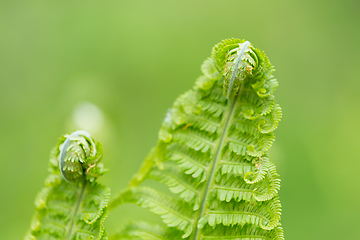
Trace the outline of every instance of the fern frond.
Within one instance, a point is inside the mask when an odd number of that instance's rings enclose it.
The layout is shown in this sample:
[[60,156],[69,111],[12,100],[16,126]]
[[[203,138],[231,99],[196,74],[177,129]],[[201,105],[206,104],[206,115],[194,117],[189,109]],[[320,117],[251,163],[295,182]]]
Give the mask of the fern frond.
[[204,227],[203,231],[205,235],[200,239],[205,240],[209,239],[216,240],[214,239],[228,240],[232,240],[236,239],[241,240],[284,240],[283,231],[281,227],[274,228],[273,230],[268,231],[255,226],[256,225],[245,224],[244,227],[240,227],[236,226],[235,227],[229,226],[225,226],[219,225],[214,228],[210,227]]
[[212,134],[219,130],[221,123],[219,119],[215,118],[208,114],[204,113],[205,114],[199,114],[194,117],[195,118],[188,121],[192,123],[191,127],[192,126],[200,130],[203,130],[211,134]]
[[148,240],[182,240],[181,232],[174,228],[168,229],[155,225],[151,225],[145,222],[132,222],[125,225],[120,228],[119,233],[110,236],[110,240],[124,239],[131,240],[135,239]]
[[25,239],[66,239],[70,240],[74,239],[79,240],[84,239],[107,239],[107,235],[103,226],[103,222],[107,214],[107,205],[110,194],[109,189],[95,181],[97,177],[102,175],[105,171],[100,161],[102,154],[102,149],[99,143],[95,144],[88,134],[82,135],[83,131],[78,131],[67,137],[60,138],[58,145],[52,152],[50,160],[50,174],[45,183],[46,186],[39,192],[35,202],[35,214],[32,221],[30,229]]
[[235,176],[231,176],[227,178],[221,178],[218,183],[215,184],[214,191],[216,191],[217,196],[220,201],[224,201],[228,202],[232,200],[239,201],[244,200],[250,202],[255,202],[256,200],[260,201],[254,196],[261,196],[265,195],[269,190],[261,183],[252,184],[248,184],[247,182],[240,178]]
[[218,174],[216,177],[217,181],[225,174],[229,175],[242,176],[249,172],[254,172],[256,167],[250,160],[252,160],[251,156],[238,155],[232,152],[225,152],[221,161],[221,167],[217,174]]
[[178,144],[174,143],[168,147],[168,152],[172,154],[168,154],[167,159],[178,163],[178,167],[183,170],[185,174],[191,175],[194,178],[199,178],[201,182],[205,181],[206,177],[206,170],[208,166],[208,162],[204,161],[210,156],[208,153],[197,152],[188,147]]
[[[170,239],[184,238],[193,240],[208,239],[284,239],[280,222],[281,206],[277,196],[280,186],[280,180],[273,163],[269,160],[267,153],[275,139],[273,132],[277,127],[282,115],[281,110],[273,94],[278,84],[273,75],[274,70],[265,54],[246,41],[238,39],[227,39],[215,46],[211,58],[206,59],[201,68],[203,75],[197,79],[193,88],[179,97],[168,112],[159,132],[159,141],[152,155],[147,158],[145,166],[140,170],[141,180],[129,185],[128,189],[117,195],[112,201],[111,208],[124,203],[134,203],[144,207],[163,218],[164,225],[161,230],[149,229],[148,225],[132,225],[119,232],[119,239],[163,239],[167,232],[176,234]],[[151,188],[138,186],[150,179],[165,184],[175,197],[167,195]]]
[[237,132],[238,131],[234,130],[234,133],[229,136],[229,150],[237,154],[245,156],[245,155],[249,155],[255,157],[259,157],[263,156],[266,152],[268,150],[269,150],[272,145],[272,144],[275,139],[273,133],[262,134],[261,137],[257,138],[254,137],[249,134]]
[[210,113],[214,117],[218,117],[222,116],[225,111],[226,113],[226,108],[222,105],[215,102],[201,101],[200,100],[199,104],[203,110],[204,110]]
[[254,198],[258,201],[267,201],[271,199],[276,196],[280,188],[280,181],[279,176],[276,172],[276,168],[274,164],[273,163],[269,163],[268,176],[265,180],[266,182],[262,184],[262,188],[266,189],[266,193],[259,193],[261,192],[254,193]]
[[226,226],[233,226],[237,224],[241,226],[248,224],[256,225],[265,230],[271,230],[276,227],[279,223],[281,212],[281,207],[280,203],[277,199],[273,199],[275,200],[264,203],[249,203],[245,201],[237,202],[238,201],[222,202],[214,201],[208,212],[198,222],[200,230],[206,223],[213,227],[220,224]]
[[117,204],[126,203],[134,203],[145,208],[149,208],[152,212],[156,214],[161,215],[164,223],[170,227],[174,227],[180,230],[184,231],[184,237],[189,236],[192,231],[193,214],[189,204],[183,201],[168,196],[162,193],[147,187],[137,187],[133,188],[130,188],[122,192],[118,197]]
[[199,184],[196,180],[192,178],[188,178],[188,176],[175,166],[173,164],[169,164],[165,167],[167,171],[163,171],[154,169],[154,170],[150,172],[148,178],[156,180],[167,185],[170,191],[176,194],[180,194],[178,196],[186,202],[190,202],[194,205],[193,209],[196,210],[200,207],[200,195],[202,184]]
[[189,128],[188,127],[186,130],[182,129],[181,131],[174,131],[173,136],[173,141],[181,143],[195,150],[195,151],[208,152],[214,145],[214,141],[213,137],[198,131]]

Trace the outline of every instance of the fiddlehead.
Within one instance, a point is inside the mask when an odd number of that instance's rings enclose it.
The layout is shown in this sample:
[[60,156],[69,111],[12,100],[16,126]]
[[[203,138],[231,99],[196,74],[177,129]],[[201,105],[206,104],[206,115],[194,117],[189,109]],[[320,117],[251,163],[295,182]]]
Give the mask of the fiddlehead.
[[67,182],[75,182],[83,180],[84,178],[90,182],[95,181],[96,177],[101,176],[104,172],[103,166],[100,162],[102,155],[97,153],[97,148],[101,150],[101,145],[99,144],[96,146],[93,140],[87,132],[79,130],[72,133],[67,137],[60,147],[59,160],[59,169],[61,174]]
[[45,183],[46,186],[39,193],[35,202],[36,211],[29,231],[25,239],[97,239],[107,239],[103,223],[106,216],[107,208],[107,202],[110,194],[109,189],[95,181],[97,177],[103,175],[105,171],[101,162],[102,150],[100,143],[96,143],[86,131],[77,131],[69,135],[60,138],[56,148],[52,151],[50,161],[50,174]]
[[[151,229],[146,223],[127,224],[114,239],[164,239],[170,234],[175,234],[174,239],[284,239],[280,222],[281,206],[277,196],[280,185],[280,180],[274,165],[269,159],[267,152],[275,139],[273,132],[277,127],[281,117],[281,110],[273,94],[278,84],[272,74],[274,70],[265,54],[251,45],[248,41],[236,39],[226,39],[214,47],[210,58],[205,61],[201,68],[203,75],[198,78],[193,89],[180,96],[168,112],[159,133],[159,141],[157,146],[148,156],[141,169],[127,189],[117,195],[110,204],[110,209],[122,203],[135,203],[161,216],[166,226]],[[145,186],[147,178],[166,184],[175,197]]]

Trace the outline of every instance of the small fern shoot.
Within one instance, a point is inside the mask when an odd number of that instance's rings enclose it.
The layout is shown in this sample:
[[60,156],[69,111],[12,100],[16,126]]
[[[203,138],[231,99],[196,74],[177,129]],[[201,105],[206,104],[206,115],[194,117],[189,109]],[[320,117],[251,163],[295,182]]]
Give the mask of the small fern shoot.
[[[273,132],[277,127],[281,117],[281,109],[276,102],[273,94],[279,82],[272,76],[274,69],[265,54],[247,41],[236,39],[227,39],[216,45],[213,49],[211,57],[206,60],[201,67],[203,75],[197,79],[194,87],[179,97],[168,112],[160,130],[158,144],[149,154],[139,172],[134,177],[127,188],[114,197],[109,205],[110,209],[125,203],[134,203],[160,215],[165,225],[156,226],[143,222],[132,222],[124,226],[112,239],[189,239],[193,240],[218,239],[274,239],[279,240],[284,238],[280,222],[281,207],[278,195],[280,180],[274,165],[269,159],[267,152],[275,139]],[[157,190],[147,186],[145,180],[152,180],[165,184],[172,193]]]
[[104,174],[105,171],[101,162],[102,152],[102,148],[100,143],[95,143],[88,133],[84,131],[77,131],[69,135],[61,137],[58,144],[51,154],[49,170],[50,174],[45,182],[45,186],[38,195],[35,202],[35,214],[32,221],[30,229],[24,240],[46,239],[73,240],[84,240],[93,239],[100,240],[108,239],[104,228],[103,223],[107,213],[107,204],[110,193],[109,189],[102,185],[96,182],[96,178]]

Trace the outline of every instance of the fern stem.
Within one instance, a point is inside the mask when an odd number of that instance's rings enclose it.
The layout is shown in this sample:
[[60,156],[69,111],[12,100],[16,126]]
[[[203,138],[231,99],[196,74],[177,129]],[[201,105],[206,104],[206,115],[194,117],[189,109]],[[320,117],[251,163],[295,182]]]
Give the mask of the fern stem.
[[79,210],[80,206],[81,205],[84,194],[86,187],[87,182],[85,179],[84,182],[83,182],[79,198],[78,199],[78,203],[77,201],[76,207],[74,211],[70,220],[70,226],[69,231],[67,237],[68,240],[70,240],[71,235],[75,224],[75,218]]
[[229,86],[227,97],[228,99],[230,96],[230,95],[232,88],[233,84],[235,80],[238,69],[242,59],[245,53],[245,50],[250,46],[250,42],[249,41],[245,41],[242,46],[240,50],[238,52],[238,56],[235,63],[234,70],[232,73],[230,81]]
[[195,225],[195,229],[194,240],[198,239],[199,232],[198,223],[204,213],[206,205],[206,199],[208,199],[208,195],[211,188],[212,188],[214,184],[213,182],[216,171],[217,168],[221,158],[221,151],[223,148],[230,124],[231,120],[232,119],[234,114],[234,110],[236,109],[236,105],[239,94],[240,96],[241,84],[240,87],[237,93],[234,97],[231,103],[230,108],[229,114],[226,116],[225,121],[224,127],[221,135],[215,149],[215,154],[211,164],[211,169],[210,167],[209,176],[206,178],[208,179],[205,187],[202,193],[201,200],[201,205],[198,214],[194,223]]

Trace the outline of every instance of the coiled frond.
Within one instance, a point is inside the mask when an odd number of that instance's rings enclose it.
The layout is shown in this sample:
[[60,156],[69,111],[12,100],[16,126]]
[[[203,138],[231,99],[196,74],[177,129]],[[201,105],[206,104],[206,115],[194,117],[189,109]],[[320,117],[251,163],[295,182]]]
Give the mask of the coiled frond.
[[97,177],[101,176],[105,171],[100,161],[102,156],[102,148],[100,143],[95,143],[88,133],[81,131],[77,131],[73,133],[60,138],[56,148],[52,151],[50,161],[50,174],[45,182],[45,186],[38,195],[35,202],[35,212],[30,229],[25,239],[28,240],[40,239],[79,240],[96,239],[100,240],[107,239],[107,235],[103,226],[104,220],[107,214],[107,205],[110,194],[109,189],[95,181]]
[[[114,239],[187,239],[195,240],[206,239],[284,239],[280,223],[281,207],[277,194],[280,187],[280,180],[274,165],[269,159],[267,153],[275,139],[273,132],[277,127],[282,115],[280,106],[276,102],[273,94],[278,84],[272,74],[274,70],[265,54],[251,45],[248,41],[237,39],[227,39],[215,46],[212,52],[212,56],[205,61],[201,68],[203,75],[196,80],[194,88],[179,97],[167,114],[159,133],[158,145],[151,151],[139,172],[131,182],[129,188],[118,194],[111,202],[110,209],[124,203],[133,203],[149,209],[163,219],[164,226],[151,226],[144,223],[125,225],[119,233],[114,235]],[[149,178],[166,185],[171,192],[166,193],[144,186]]]

